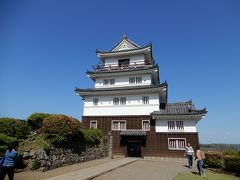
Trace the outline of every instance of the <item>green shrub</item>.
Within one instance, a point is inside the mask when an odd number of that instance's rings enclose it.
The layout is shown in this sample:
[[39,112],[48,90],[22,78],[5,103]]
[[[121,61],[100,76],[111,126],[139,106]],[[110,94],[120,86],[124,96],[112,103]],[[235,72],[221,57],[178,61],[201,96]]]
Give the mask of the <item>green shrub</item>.
[[11,137],[3,133],[0,133],[0,152],[4,153],[7,149],[9,145],[13,144],[11,143],[17,142],[17,139],[13,137]]
[[224,167],[224,163],[223,154],[218,152],[209,152],[205,153],[206,158],[205,161],[205,162],[209,167],[214,168],[222,168]]
[[32,161],[31,170],[36,170],[40,168],[41,166],[41,165],[40,161],[36,160],[34,160]]
[[26,121],[10,118],[0,118],[0,133],[3,133],[7,135],[7,136],[14,137],[18,139],[26,139],[29,134],[31,130],[31,129],[26,122]]
[[65,143],[71,140],[78,140],[82,138],[81,125],[79,121],[71,117],[69,117],[65,115],[51,115],[44,119],[42,127],[40,132],[45,134],[47,138],[48,139],[54,144],[58,144]]
[[102,136],[102,131],[99,129],[92,128],[85,130],[84,133],[85,142],[92,145],[96,145],[100,143]]
[[32,129],[34,131],[38,129],[42,126],[43,122],[43,121],[46,117],[50,116],[50,114],[44,113],[35,113],[31,114],[27,119],[27,122],[28,124]]
[[240,156],[236,155],[234,156],[225,156],[224,159],[225,166],[224,170],[228,171],[229,172],[236,173],[240,174]]

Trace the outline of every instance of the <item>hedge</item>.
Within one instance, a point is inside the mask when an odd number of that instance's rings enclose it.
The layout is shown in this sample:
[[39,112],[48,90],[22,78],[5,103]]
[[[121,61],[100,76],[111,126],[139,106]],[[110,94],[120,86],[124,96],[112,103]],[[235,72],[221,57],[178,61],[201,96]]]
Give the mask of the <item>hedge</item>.
[[28,125],[26,121],[10,118],[0,118],[0,132],[6,134],[8,136],[13,137],[19,139],[23,139],[27,138],[27,137],[30,133],[31,129]]
[[205,163],[209,166],[207,167],[216,168],[220,168],[228,172],[235,173],[238,175],[240,175],[240,151],[227,151],[223,152],[209,152],[205,153],[206,155]]
[[82,140],[83,135],[81,131],[81,125],[79,121],[71,117],[69,117],[65,115],[51,115],[44,119],[43,124],[40,130],[40,132],[45,134],[48,139],[54,144],[58,144],[65,143],[71,140]]

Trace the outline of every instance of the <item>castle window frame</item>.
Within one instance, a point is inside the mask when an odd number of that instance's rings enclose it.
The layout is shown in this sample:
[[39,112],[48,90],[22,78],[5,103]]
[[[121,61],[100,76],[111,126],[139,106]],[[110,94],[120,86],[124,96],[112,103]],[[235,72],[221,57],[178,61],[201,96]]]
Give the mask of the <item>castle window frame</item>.
[[116,131],[126,130],[126,120],[112,120],[111,125],[111,130]]
[[97,129],[97,120],[91,120],[90,122],[90,126],[88,127],[92,128]]
[[168,149],[171,150],[185,150],[186,144],[186,138],[168,138]]
[[[150,120],[142,120],[142,130],[144,130],[144,131],[150,131]],[[146,122],[147,122],[147,123]],[[146,124],[145,124],[146,123]],[[147,124],[147,125],[146,125]]]
[[93,98],[93,105],[96,106],[99,104],[99,98]]

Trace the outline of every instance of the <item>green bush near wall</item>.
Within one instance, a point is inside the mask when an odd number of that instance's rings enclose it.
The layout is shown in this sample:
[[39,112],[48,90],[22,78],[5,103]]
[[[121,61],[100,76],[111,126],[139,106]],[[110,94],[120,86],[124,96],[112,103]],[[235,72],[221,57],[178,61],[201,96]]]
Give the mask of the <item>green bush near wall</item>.
[[84,135],[85,141],[86,143],[91,145],[95,145],[99,144],[101,140],[103,135],[101,130],[100,129],[90,128],[91,129],[87,129],[84,131]]
[[209,152],[211,153],[206,153],[205,156],[206,156],[205,163],[206,164],[210,167],[213,168],[224,168],[224,163],[223,154],[219,152]]

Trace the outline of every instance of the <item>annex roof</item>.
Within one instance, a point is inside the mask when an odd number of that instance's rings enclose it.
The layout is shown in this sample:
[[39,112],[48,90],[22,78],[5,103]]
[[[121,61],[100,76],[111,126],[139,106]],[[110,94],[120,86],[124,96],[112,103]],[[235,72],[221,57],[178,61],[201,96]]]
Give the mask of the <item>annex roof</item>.
[[207,112],[205,108],[200,110],[195,109],[195,107],[191,100],[186,102],[172,103],[166,103],[166,105],[164,109],[160,109],[159,111],[155,111],[150,114],[151,116],[156,117],[164,116],[175,115],[205,115]]

